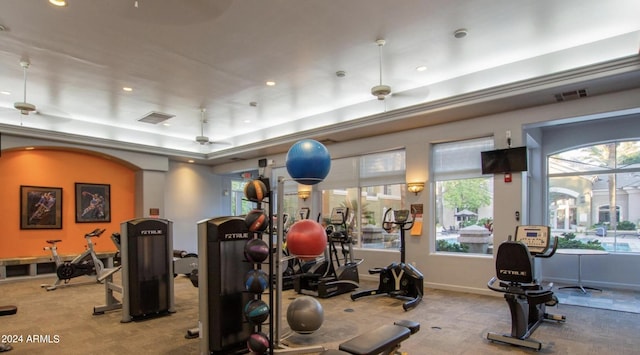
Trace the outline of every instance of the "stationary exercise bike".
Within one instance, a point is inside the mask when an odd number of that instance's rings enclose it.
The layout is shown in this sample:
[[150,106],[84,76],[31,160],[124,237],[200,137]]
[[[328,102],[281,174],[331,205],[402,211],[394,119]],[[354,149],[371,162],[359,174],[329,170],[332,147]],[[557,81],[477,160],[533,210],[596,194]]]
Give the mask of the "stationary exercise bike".
[[91,232],[84,235],[87,243],[87,249],[81,254],[70,261],[62,261],[57,251],[57,243],[62,240],[47,240],[46,242],[51,245],[42,249],[51,251],[53,259],[56,265],[56,269],[57,279],[53,285],[44,284],[40,286],[45,288],[49,291],[54,290],[62,284],[67,285],[71,279],[81,276],[96,276],[96,282],[99,282],[99,277],[104,269],[104,264],[96,255],[94,249],[94,245],[92,241],[92,237],[99,237],[106,229],[96,229]]
[[[353,242],[352,237],[349,235],[347,225],[347,218],[349,214],[349,209],[345,207],[337,207],[332,210],[330,225],[327,229],[328,247],[324,261],[318,261],[306,272],[301,274],[294,278],[294,288],[297,293],[324,298],[326,298],[353,291],[359,287],[359,276],[357,267],[363,260],[354,261],[352,248]],[[339,256],[337,246],[339,244],[342,256]],[[319,269],[324,270],[322,273],[318,272]]]
[[[535,258],[549,258],[555,253],[557,246],[557,237],[551,239],[549,226],[517,226],[515,240],[508,240],[500,244],[496,258],[496,275],[487,284],[488,288],[494,291],[503,293],[511,313],[512,327],[510,335],[504,334],[488,333],[486,339],[539,350],[542,348],[542,343],[529,338],[538,326],[545,320],[551,320],[561,322],[566,320],[565,316],[546,313],[546,306],[555,306],[559,301],[552,291],[553,284],[543,286],[535,280]],[[498,286],[494,285],[499,281]]]
[[[424,291],[424,279],[423,274],[412,265],[405,263],[405,232],[411,229],[414,221],[413,215],[409,221],[409,210],[396,210],[388,209],[384,214],[382,227],[389,233],[395,225],[400,231],[400,247],[401,263],[395,262],[384,268],[375,268],[367,271],[371,274],[379,274],[379,284],[378,289],[358,291],[351,294],[351,299],[355,301],[358,298],[375,295],[385,294],[395,298],[406,299],[407,301],[403,303],[403,309],[406,311],[417,306],[423,297]],[[393,211],[393,220],[389,220],[389,214]]]

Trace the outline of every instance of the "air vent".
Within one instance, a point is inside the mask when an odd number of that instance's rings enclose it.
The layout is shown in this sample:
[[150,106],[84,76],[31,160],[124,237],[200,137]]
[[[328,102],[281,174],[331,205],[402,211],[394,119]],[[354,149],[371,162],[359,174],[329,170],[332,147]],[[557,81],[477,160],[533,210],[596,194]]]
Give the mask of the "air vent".
[[147,114],[138,120],[139,122],[143,122],[153,124],[157,124],[164,121],[176,116],[170,114],[152,111]]
[[560,102],[578,99],[581,98],[589,96],[586,89],[579,89],[579,90],[563,92],[564,93],[555,94],[556,102]]

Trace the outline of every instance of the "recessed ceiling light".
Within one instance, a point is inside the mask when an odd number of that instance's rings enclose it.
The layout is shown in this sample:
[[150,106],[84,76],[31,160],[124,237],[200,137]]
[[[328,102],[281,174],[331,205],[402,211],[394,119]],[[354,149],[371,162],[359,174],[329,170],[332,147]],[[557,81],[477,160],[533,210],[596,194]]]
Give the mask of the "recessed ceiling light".
[[0,94],[5,95],[11,95],[11,92],[7,91],[0,91]]
[[253,122],[249,119],[245,119],[243,122],[248,124],[249,123]]
[[454,37],[459,39],[462,38],[466,37],[468,33],[467,29],[459,29],[455,31],[454,32]]
[[267,81],[266,84],[268,86],[274,86],[276,85],[275,81]]
[[427,66],[423,65],[416,67],[416,71],[423,72],[421,71],[425,71],[427,70]]
[[166,123],[166,122],[162,124],[164,126],[169,127],[172,125],[170,123]]
[[25,147],[25,150],[33,150],[36,148],[31,146],[29,147]]
[[134,90],[130,87],[123,87],[122,89],[124,90],[122,91],[131,92]]
[[67,2],[64,0],[49,0],[49,3],[56,6],[61,7],[67,6]]
[[194,163],[194,160],[191,159],[186,162],[190,163]]

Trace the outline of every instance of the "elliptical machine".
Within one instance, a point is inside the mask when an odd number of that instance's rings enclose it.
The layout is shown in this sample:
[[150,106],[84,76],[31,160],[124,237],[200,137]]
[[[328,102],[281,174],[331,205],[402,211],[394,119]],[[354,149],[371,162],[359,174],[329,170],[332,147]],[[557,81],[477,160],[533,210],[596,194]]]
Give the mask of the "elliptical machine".
[[[405,232],[411,229],[414,221],[413,215],[409,221],[409,210],[396,210],[388,209],[384,214],[382,227],[389,233],[396,225],[400,232],[400,247],[401,263],[395,262],[384,268],[376,268],[368,270],[369,274],[379,274],[379,284],[378,289],[358,291],[351,294],[351,299],[355,301],[356,299],[368,296],[384,294],[397,298],[406,299],[407,301],[403,303],[403,309],[406,311],[416,306],[422,300],[424,292],[424,279],[423,274],[412,265],[405,263]],[[388,219],[390,211],[393,211],[393,220]]]
[[[308,273],[325,274],[327,265],[324,261],[312,260],[304,261],[290,255],[286,245],[286,239],[282,251],[283,255],[283,261],[286,260],[287,264],[282,277],[282,290],[294,289],[294,280],[302,274]],[[310,209],[307,207],[301,207],[297,214],[298,220],[310,219]],[[284,234],[286,238],[287,229],[285,229]],[[318,214],[318,223],[321,216]],[[286,220],[282,223],[286,225]]]
[[57,279],[53,285],[44,284],[40,285],[48,291],[54,290],[62,284],[67,285],[72,278],[86,275],[96,277],[96,282],[100,283],[99,278],[104,269],[104,264],[96,255],[94,249],[94,245],[92,241],[92,237],[99,237],[106,230],[98,228],[84,235],[87,243],[87,249],[81,254],[76,257],[71,261],[62,261],[57,251],[57,243],[62,240],[47,240],[46,242],[51,245],[42,249],[51,251],[53,259],[56,265],[56,271]]
[[[499,246],[496,258],[496,275],[487,284],[488,288],[494,291],[503,293],[511,313],[512,327],[510,335],[505,334],[487,333],[487,340],[496,341],[529,348],[541,351],[542,343],[529,338],[538,326],[545,320],[551,320],[562,322],[566,320],[565,316],[546,313],[546,306],[555,306],[559,301],[552,291],[553,283],[543,286],[535,280],[535,258],[547,258],[552,256],[557,248],[557,237],[551,239],[549,226],[517,226],[515,240],[511,240],[511,236]],[[499,281],[498,287],[494,284]]]
[[[328,247],[324,261],[318,261],[306,272],[301,274],[294,278],[294,288],[297,293],[323,298],[327,298],[352,291],[359,287],[359,276],[357,267],[363,260],[354,261],[352,248],[353,242],[352,237],[349,235],[347,225],[347,218],[349,214],[349,209],[345,207],[335,207],[332,211],[330,225],[327,229]],[[338,256],[338,243],[340,246],[342,257]],[[322,273],[318,272],[319,268],[325,271]]]

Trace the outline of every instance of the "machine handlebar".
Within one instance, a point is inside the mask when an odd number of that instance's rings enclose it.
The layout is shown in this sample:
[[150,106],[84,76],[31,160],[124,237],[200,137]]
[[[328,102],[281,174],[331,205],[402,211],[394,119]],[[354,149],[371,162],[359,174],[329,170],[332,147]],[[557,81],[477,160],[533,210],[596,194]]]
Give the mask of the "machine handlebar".
[[96,228],[96,229],[89,233],[85,234],[85,237],[100,237],[101,234],[105,232],[106,229],[104,229]]
[[[415,211],[412,210],[410,214],[408,210],[399,210],[387,209],[383,217],[382,228],[388,233],[392,230],[394,225],[398,226],[401,230],[410,230],[413,226],[415,219]],[[394,214],[392,222],[388,220],[388,215],[392,210]],[[402,215],[404,217],[399,220],[398,216]],[[412,218],[408,219],[409,214]]]

